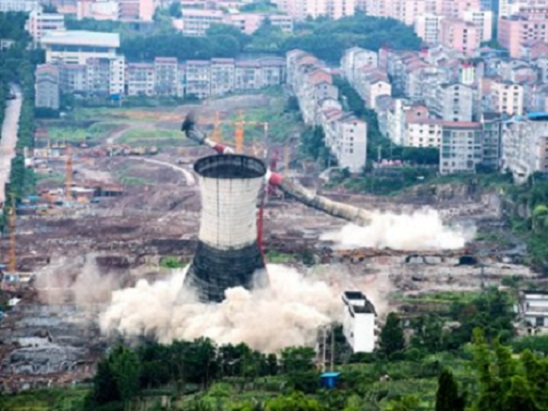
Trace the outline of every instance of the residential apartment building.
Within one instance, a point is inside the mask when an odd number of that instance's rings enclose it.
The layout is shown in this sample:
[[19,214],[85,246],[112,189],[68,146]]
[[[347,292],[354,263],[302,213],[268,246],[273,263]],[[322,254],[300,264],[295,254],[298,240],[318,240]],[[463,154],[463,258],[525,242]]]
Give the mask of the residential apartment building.
[[416,118],[407,120],[406,129],[405,146],[416,147],[422,147],[439,148],[441,143],[442,125],[442,121],[437,119],[428,118],[419,119]]
[[155,67],[153,63],[127,63],[127,81],[126,94],[129,96],[155,96]]
[[110,70],[109,87],[109,94],[112,96],[121,96],[125,94],[126,74],[126,62],[124,56],[117,56],[113,59],[109,59]]
[[326,0],[326,15],[333,20],[337,20],[341,18],[346,16],[350,16],[354,15],[356,8],[355,0]]
[[46,108],[54,110],[58,110],[60,106],[60,85],[59,70],[56,66],[47,64],[37,65],[35,76],[35,107],[40,108]]
[[219,24],[223,23],[225,18],[223,11],[219,10],[185,9],[182,18],[182,31],[184,35],[191,36],[204,36],[209,28],[213,24]]
[[44,13],[41,11],[32,11],[30,14],[25,27],[33,39],[34,42],[39,42],[44,35],[50,32],[59,31],[65,31],[64,15],[52,13]]
[[469,56],[479,47],[482,41],[482,29],[475,24],[462,20],[447,19],[442,23],[440,42],[443,46],[457,50]]
[[363,49],[358,47],[355,47],[345,50],[340,65],[345,77],[352,86],[354,84],[356,73],[364,67],[371,67],[376,68],[378,65],[378,54],[374,51]]
[[473,114],[474,99],[472,87],[457,83],[439,85],[436,89],[435,100],[427,102],[428,106],[437,117],[445,121],[454,122],[472,122]]
[[226,94],[233,91],[235,86],[235,60],[230,58],[213,58],[211,62],[210,70],[211,82],[210,92],[212,96],[218,96]]
[[376,107],[377,98],[381,96],[390,96],[392,92],[391,84],[386,73],[371,66],[365,66],[358,70],[358,71],[355,75],[353,83],[351,84],[356,91],[365,102],[366,107],[373,109],[377,108]]
[[483,152],[482,165],[491,170],[500,170],[502,133],[502,116],[498,113],[484,113],[482,116],[481,121],[483,129]]
[[290,15],[280,14],[248,13],[231,13],[224,16],[224,23],[236,26],[238,28],[244,33],[250,35],[254,33],[263,23],[267,19],[269,20],[273,27],[278,27],[282,32],[289,33],[293,33],[293,20]]
[[179,64],[177,59],[173,57],[157,57],[154,61],[154,85],[155,95],[162,96],[175,96],[179,95]]
[[507,82],[493,82],[491,85],[491,91],[490,95],[492,102],[492,110],[498,113],[504,113],[510,116],[519,115],[523,115],[524,111],[524,87],[518,84]]
[[492,39],[493,27],[493,12],[475,9],[468,9],[463,12],[463,20],[467,22],[471,23],[477,27],[479,31],[479,37],[482,42],[487,42]]
[[118,19],[122,21],[137,21],[152,22],[156,7],[157,4],[155,0],[117,0],[118,4]]
[[286,58],[286,63],[288,83],[297,98],[304,123],[311,126],[321,126],[325,135],[325,141],[331,152],[336,158],[341,168],[347,168],[353,173],[360,173],[366,163],[367,131],[367,124],[348,113],[343,111],[338,99],[338,89],[333,84],[333,79],[325,64],[309,54],[300,50],[294,50],[287,53]]
[[354,15],[356,8],[356,0],[273,0],[272,2],[277,5],[279,9],[285,12],[294,19],[298,21],[304,20],[308,17],[315,18],[322,16],[326,16],[335,20],[342,17]]
[[120,41],[119,34],[115,33],[94,32],[84,31],[56,31],[45,34],[41,39],[41,45],[45,50],[47,63],[52,63],[56,62],[70,64],[84,64],[89,58],[101,58],[112,59],[116,57],[116,52],[120,45]]
[[543,15],[520,14],[509,17],[501,18],[498,25],[498,40],[501,45],[509,50],[511,58],[520,58],[522,50],[528,44],[533,41],[540,41],[548,43],[548,11]]
[[90,0],[78,0],[76,4],[76,16],[79,21],[85,18],[90,18],[96,20],[110,20],[114,21],[119,20],[120,14],[120,3],[115,0],[106,0],[102,1]]
[[38,0],[0,0],[0,12],[25,12],[29,13],[33,11],[40,11],[40,5]]
[[188,60],[186,63],[186,85],[185,94],[195,96],[200,99],[209,98],[211,91],[211,61],[193,60]]
[[515,117],[503,124],[502,137],[502,168],[513,173],[515,183],[524,183],[535,172],[548,173],[548,113],[532,113],[522,117]]
[[442,136],[440,148],[440,166],[439,170],[441,174],[464,173],[474,173],[478,164],[482,163],[483,155],[483,132],[481,123],[467,122],[444,122],[442,125]]
[[414,23],[414,27],[415,33],[427,43],[430,45],[437,44],[440,42],[441,25],[444,18],[444,16],[427,13],[417,16]]

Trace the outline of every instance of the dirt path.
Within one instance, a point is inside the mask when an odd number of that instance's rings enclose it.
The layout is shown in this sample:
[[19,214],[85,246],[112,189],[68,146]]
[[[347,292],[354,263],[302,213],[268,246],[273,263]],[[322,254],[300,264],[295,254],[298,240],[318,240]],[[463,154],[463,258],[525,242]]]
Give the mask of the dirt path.
[[127,158],[136,160],[140,160],[146,162],[170,168],[173,170],[181,172],[184,176],[187,186],[193,186],[196,184],[196,180],[193,174],[189,171],[183,168],[173,164],[166,162],[154,159],[143,157],[139,157],[131,156]]
[[23,100],[21,92],[19,87],[15,85],[10,85],[10,92],[14,94],[16,98],[12,100],[8,100],[6,104],[5,115],[4,121],[2,125],[2,130],[0,142],[1,151],[0,156],[0,203],[4,203],[5,199],[5,184],[9,181],[11,170],[11,162],[15,155],[15,149],[17,141],[18,125]]

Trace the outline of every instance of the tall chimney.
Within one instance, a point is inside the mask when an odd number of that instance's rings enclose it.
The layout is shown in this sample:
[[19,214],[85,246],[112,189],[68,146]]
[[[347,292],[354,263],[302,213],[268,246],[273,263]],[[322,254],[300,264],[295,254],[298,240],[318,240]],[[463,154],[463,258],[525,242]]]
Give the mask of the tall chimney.
[[257,199],[263,183],[267,167],[257,158],[241,155],[218,155],[202,158],[196,162],[194,168],[199,177],[202,206],[198,247],[184,281],[184,286],[194,288],[201,302],[219,302],[223,300],[225,289],[240,286],[249,289],[266,286],[267,279],[264,261],[258,244],[257,219]]

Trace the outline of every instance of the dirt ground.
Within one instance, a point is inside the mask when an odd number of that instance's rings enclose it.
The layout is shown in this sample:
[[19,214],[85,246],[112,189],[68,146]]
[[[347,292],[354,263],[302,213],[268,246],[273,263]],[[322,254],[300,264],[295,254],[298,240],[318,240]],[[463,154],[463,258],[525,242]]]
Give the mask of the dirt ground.
[[[133,283],[139,278],[154,278],[159,271],[161,257],[174,256],[187,263],[192,259],[199,226],[200,196],[192,168],[195,159],[210,154],[208,149],[192,146],[180,135],[175,144],[162,143],[158,154],[151,156],[126,155],[112,156],[105,154],[130,130],[149,130],[152,140],[156,130],[166,129],[177,130],[184,115],[191,109],[198,109],[203,118],[211,118],[217,110],[222,110],[224,119],[248,108],[269,105],[271,97],[255,95],[233,97],[209,102],[204,105],[145,110],[119,110],[106,119],[104,110],[97,113],[105,121],[123,125],[89,142],[89,147],[72,146],[74,186],[83,186],[91,182],[121,186],[124,192],[120,197],[101,198],[98,203],[81,203],[68,207],[58,207],[47,214],[22,215],[17,217],[17,270],[33,277],[32,282],[17,293],[24,298],[0,324],[0,337],[4,351],[0,353],[0,382],[17,386],[22,381],[40,386],[43,376],[60,371],[55,369],[32,372],[6,363],[6,357],[28,337],[36,337],[57,335],[56,347],[47,346],[48,355],[61,351],[71,360],[86,358],[66,372],[61,372],[58,381],[86,379],[93,371],[94,358],[105,344],[91,318],[82,319],[78,324],[88,324],[86,335],[73,335],[69,313],[75,310],[74,286],[82,272],[92,267],[100,277],[109,276],[115,279],[114,288]],[[393,308],[402,305],[401,297],[421,292],[477,290],[484,280],[496,282],[506,275],[535,276],[532,272],[497,247],[480,244],[483,254],[479,255],[473,242],[464,249],[448,252],[396,252],[389,250],[335,250],[332,243],[319,239],[325,232],[340,229],[345,223],[277,194],[268,200],[265,210],[265,251],[293,255],[295,264],[302,266],[300,256],[310,252],[319,264],[339,265],[342,278],[352,279],[344,284],[373,293],[379,303]],[[497,221],[500,211],[490,197],[474,198],[459,192],[447,199],[421,197],[413,193],[393,198],[380,198],[325,191],[327,197],[377,210],[411,211],[432,203],[448,218],[473,220],[477,225]],[[93,283],[81,285],[89,290],[87,304],[103,304],[109,297],[109,290],[95,290]],[[67,171],[65,158],[48,161],[54,175],[64,175]],[[64,186],[64,179],[55,182],[44,177],[38,184],[38,191]],[[460,265],[460,258],[469,254],[477,255],[482,265]],[[309,182],[311,175],[303,175],[303,166],[292,174]],[[5,239],[0,250],[7,257],[9,244]],[[59,346],[84,348],[69,353]],[[320,269],[306,272],[322,279]],[[32,364],[38,354],[30,355],[24,364]],[[427,255],[427,259],[408,259],[414,255]],[[59,127],[57,123],[46,123],[42,127]],[[42,299],[36,292],[37,286],[42,288]],[[51,298],[44,301],[44,289]],[[339,281],[330,279],[335,287]]]

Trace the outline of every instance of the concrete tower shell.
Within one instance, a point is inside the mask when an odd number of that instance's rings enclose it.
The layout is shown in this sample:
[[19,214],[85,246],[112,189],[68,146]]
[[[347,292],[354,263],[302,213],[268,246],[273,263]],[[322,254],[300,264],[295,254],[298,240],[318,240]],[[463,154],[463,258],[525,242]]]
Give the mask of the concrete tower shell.
[[257,219],[257,199],[264,181],[266,170],[264,163],[256,158],[240,155],[218,155],[203,158],[197,161],[194,167],[199,179],[202,205],[198,247],[184,282],[185,286],[195,289],[200,300],[204,302],[219,302],[223,300],[225,289],[240,286],[249,289],[259,286],[264,286],[267,282],[264,261],[258,244]]

